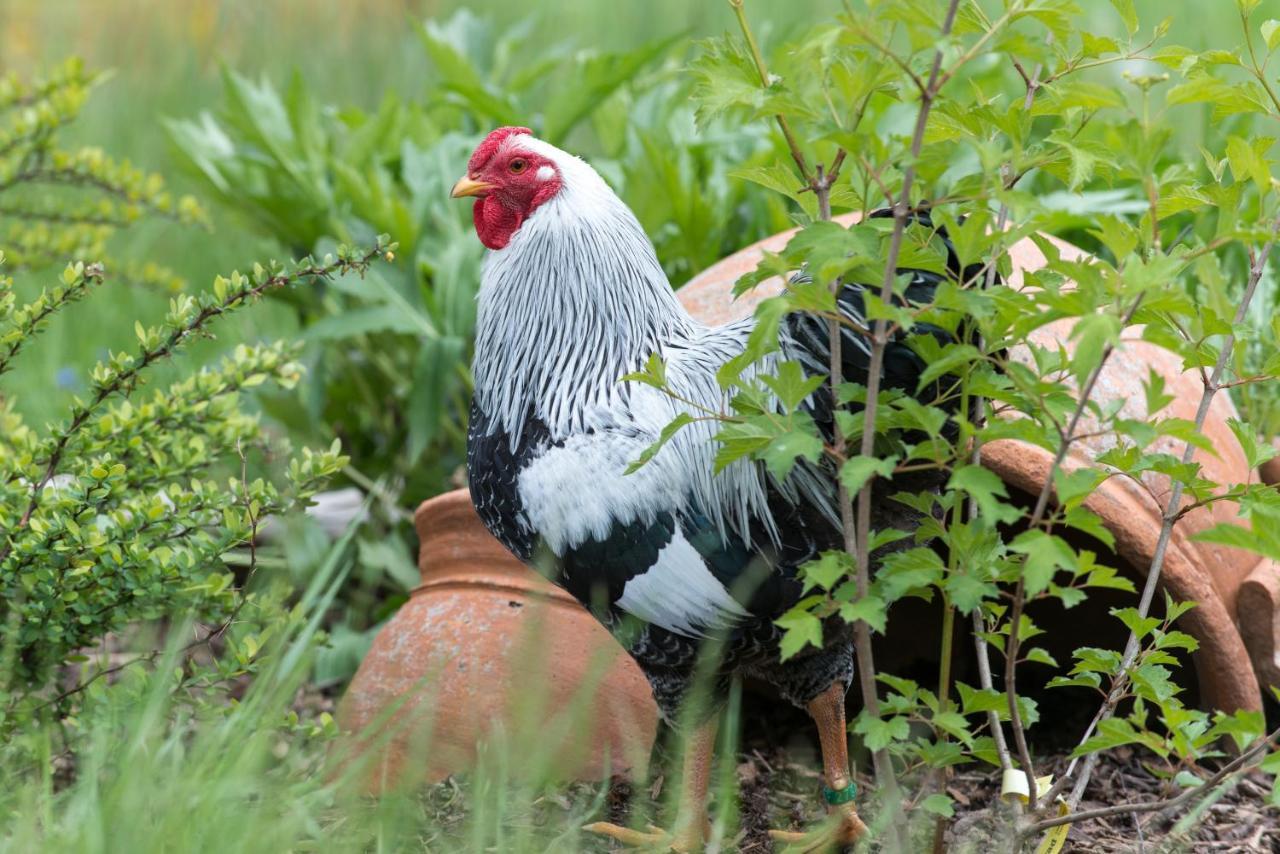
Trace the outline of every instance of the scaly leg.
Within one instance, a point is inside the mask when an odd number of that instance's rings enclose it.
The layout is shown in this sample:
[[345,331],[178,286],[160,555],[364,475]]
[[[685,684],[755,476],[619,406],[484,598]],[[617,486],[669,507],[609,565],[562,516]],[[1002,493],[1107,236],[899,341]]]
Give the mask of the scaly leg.
[[834,821],[834,827],[828,827],[811,834],[771,830],[770,835],[777,841],[801,844],[804,851],[813,851],[832,845],[851,845],[867,831],[853,803],[854,788],[851,777],[847,748],[847,724],[844,705],[845,686],[841,683],[835,683],[806,706],[817,727],[824,765],[824,794]]
[[674,830],[670,832],[651,826],[644,832],[605,822],[597,822],[583,827],[586,831],[611,837],[633,847],[648,848],[661,848],[680,853],[701,851],[710,830],[706,814],[706,806],[717,727],[717,718],[713,715],[694,729],[684,749],[682,788]]

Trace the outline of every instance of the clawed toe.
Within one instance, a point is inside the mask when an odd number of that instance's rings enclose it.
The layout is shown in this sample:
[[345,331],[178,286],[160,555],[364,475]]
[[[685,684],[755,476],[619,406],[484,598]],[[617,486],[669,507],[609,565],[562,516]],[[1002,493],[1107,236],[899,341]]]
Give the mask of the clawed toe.
[[629,847],[652,851],[669,851],[678,854],[690,854],[702,850],[703,842],[699,835],[692,833],[674,834],[652,825],[648,825],[645,831],[641,831],[606,822],[597,822],[584,826],[585,831],[615,839]]
[[809,832],[770,830],[769,835],[775,842],[788,846],[788,850],[800,854],[829,850],[834,847],[852,845],[866,832],[866,827],[851,804],[839,807],[823,825]]

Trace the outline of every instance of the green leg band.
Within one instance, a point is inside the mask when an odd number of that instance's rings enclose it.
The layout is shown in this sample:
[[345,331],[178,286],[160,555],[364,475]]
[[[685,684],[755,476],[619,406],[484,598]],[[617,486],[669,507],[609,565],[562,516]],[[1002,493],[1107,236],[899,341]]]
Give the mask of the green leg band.
[[833,789],[823,786],[823,797],[828,804],[834,806],[850,802],[856,798],[857,790],[856,784],[851,781],[845,787],[838,789]]

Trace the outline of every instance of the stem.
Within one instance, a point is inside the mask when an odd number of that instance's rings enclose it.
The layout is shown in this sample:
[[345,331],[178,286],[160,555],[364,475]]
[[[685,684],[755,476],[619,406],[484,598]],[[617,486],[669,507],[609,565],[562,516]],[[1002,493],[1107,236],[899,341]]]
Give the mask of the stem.
[[[935,52],[926,89],[922,94],[910,148],[910,159],[904,171],[902,189],[893,210],[894,223],[880,295],[882,301],[889,304],[906,227],[916,163],[920,154],[929,115],[940,87],[939,78],[943,55],[940,47]],[[873,477],[863,485],[858,496],[856,520],[851,520],[851,501],[843,484],[838,491],[846,549],[853,545],[856,562],[855,586],[859,596],[865,596],[870,584],[870,566],[869,543]],[[883,362],[887,341],[887,325],[884,318],[878,318],[873,325],[872,344],[867,375],[866,399],[860,453],[865,456],[873,455],[876,430],[876,414]],[[854,624],[855,648],[858,660],[859,682],[867,714],[878,717],[879,709],[869,627],[864,620]],[[896,809],[900,809],[899,799],[895,797],[897,783],[887,749],[874,753],[877,778],[885,788]],[[952,30],[960,0],[950,0],[940,35],[944,43]],[[895,827],[903,823],[895,820]]]
[[230,294],[223,300],[208,304],[183,324],[171,329],[168,336],[155,346],[143,349],[127,368],[119,371],[96,390],[89,402],[77,406],[69,424],[56,436],[43,460],[41,474],[32,480],[27,506],[14,527],[6,532],[9,541],[0,551],[0,564],[11,555],[17,532],[25,528],[40,505],[44,489],[56,474],[70,442],[105,401],[118,393],[128,394],[142,374],[155,363],[169,357],[186,342],[199,333],[216,318],[240,307],[269,290],[293,283],[305,278],[326,278],[340,272],[351,270],[363,271],[376,257],[387,250],[379,240],[376,246],[349,260],[340,259],[325,265],[312,263],[270,276],[250,288]]
[[[989,647],[982,635],[986,630],[980,608],[974,610],[972,619],[980,686],[986,690],[994,690],[989,654]],[[993,710],[988,712],[989,724],[1002,770],[1011,770],[1013,766],[1010,752],[998,713]]]
[[[949,696],[951,685],[952,672],[953,642],[955,630],[955,607],[944,592],[943,597],[943,616],[940,655],[940,669],[937,695],[940,711],[945,712],[949,710]],[[945,829],[949,819],[940,815],[935,820],[933,843],[933,854],[942,854],[945,850]],[[937,770],[934,776],[937,790],[940,794],[944,788],[949,769],[945,767]],[[943,742],[950,741],[949,736],[946,732],[935,729],[935,734]]]
[[[741,30],[747,43],[763,87],[767,89],[771,85],[765,62],[745,15],[744,0],[727,0],[733,9]],[[785,116],[778,113],[775,118],[790,150],[791,156],[796,163],[806,184],[813,185],[814,178]]]

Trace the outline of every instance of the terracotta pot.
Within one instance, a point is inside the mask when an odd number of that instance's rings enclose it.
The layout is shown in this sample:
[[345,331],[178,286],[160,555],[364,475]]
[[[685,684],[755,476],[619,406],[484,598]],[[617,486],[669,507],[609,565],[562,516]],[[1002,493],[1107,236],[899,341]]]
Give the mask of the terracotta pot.
[[[1200,641],[1195,658],[1203,703],[1226,710],[1262,708],[1259,684],[1280,685],[1280,565],[1240,550],[1190,541],[1191,535],[1220,522],[1238,522],[1236,505],[1224,501],[1188,514],[1175,529],[1162,574],[1164,587],[1175,599],[1199,604],[1181,619],[1181,627]],[[1193,420],[1203,387],[1197,373],[1181,371],[1178,357],[1132,336],[1111,356],[1095,388],[1094,399],[1101,403],[1122,401],[1124,417],[1146,418],[1145,399],[1141,384],[1151,369],[1162,375],[1175,401],[1161,414]],[[1140,585],[1151,560],[1160,526],[1160,509],[1170,492],[1167,478],[1150,474],[1141,487],[1127,479],[1111,478],[1086,502],[1116,537],[1116,551]],[[721,323],[748,315],[758,301],[779,291],[783,282],[773,278],[735,302],[731,298],[733,281],[756,267],[764,250],[780,251],[794,230],[770,237],[729,257],[695,277],[680,293],[680,299],[705,321]],[[1195,457],[1208,477],[1224,484],[1246,482],[1259,475],[1248,470],[1242,449],[1226,422],[1237,414],[1227,394],[1216,395],[1204,431],[1212,441],[1217,455],[1197,450]],[[983,450],[983,463],[1024,493],[1037,494],[1050,470],[1053,457],[1041,448],[1010,440],[993,443]],[[1042,268],[1047,260],[1032,239],[1022,239],[1010,249],[1014,269],[1009,284],[1020,287],[1023,272]],[[1032,338],[1044,346],[1073,348],[1070,320],[1044,326]],[[1080,465],[1115,443],[1114,436],[1099,436],[1077,444],[1066,465]],[[1053,239],[1064,258],[1085,258],[1082,250]],[[1181,454],[1182,443],[1163,439],[1162,449]],[[1276,466],[1262,475],[1280,480],[1280,466]],[[856,219],[848,214],[838,219],[848,225]],[[1029,360],[1029,352],[1011,354]],[[1080,429],[1090,432],[1087,420]]]
[[484,528],[463,489],[423,502],[414,517],[420,540],[421,585],[378,635],[338,708],[341,728],[358,733],[357,750],[372,761],[368,788],[435,780],[474,767],[480,743],[488,741],[500,752],[503,734],[518,751],[496,759],[516,770],[530,763],[550,763],[549,772],[563,779],[602,779],[613,773],[643,779],[656,731],[657,711],[646,679],[608,633],[573,598],[518,562]]

